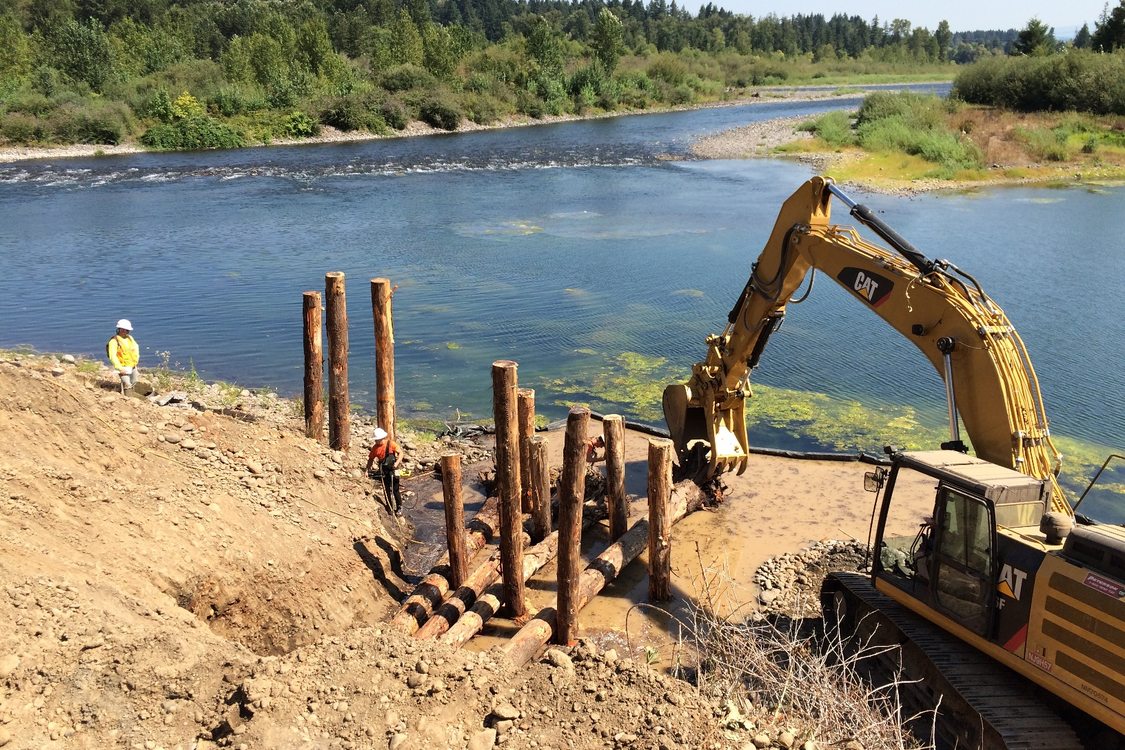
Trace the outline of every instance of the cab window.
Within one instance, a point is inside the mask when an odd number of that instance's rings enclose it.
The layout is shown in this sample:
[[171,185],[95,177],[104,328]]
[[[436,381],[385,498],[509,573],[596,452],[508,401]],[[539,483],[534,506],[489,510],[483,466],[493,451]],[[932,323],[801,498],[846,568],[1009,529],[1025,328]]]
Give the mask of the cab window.
[[938,605],[975,632],[984,634],[988,626],[994,586],[993,562],[994,516],[991,508],[985,501],[943,485],[939,490],[937,539],[935,549],[937,555],[936,586],[936,597]]

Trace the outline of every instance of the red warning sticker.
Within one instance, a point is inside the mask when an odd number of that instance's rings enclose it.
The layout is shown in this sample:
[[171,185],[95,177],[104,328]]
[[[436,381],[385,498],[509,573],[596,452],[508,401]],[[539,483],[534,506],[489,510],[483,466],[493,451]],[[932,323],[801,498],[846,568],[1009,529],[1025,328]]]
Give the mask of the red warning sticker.
[[1125,597],[1125,589],[1118,583],[1112,580],[1088,572],[1083,584],[1106,595],[1116,598],[1120,598]]

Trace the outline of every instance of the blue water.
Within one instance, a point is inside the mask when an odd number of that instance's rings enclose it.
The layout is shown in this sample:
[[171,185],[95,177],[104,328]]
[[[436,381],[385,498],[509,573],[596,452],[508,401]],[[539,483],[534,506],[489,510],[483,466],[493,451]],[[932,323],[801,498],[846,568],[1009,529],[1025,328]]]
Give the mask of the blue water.
[[[695,138],[755,120],[816,113],[852,102],[771,103],[424,138],[189,154],[154,154],[0,165],[0,345],[100,355],[116,318],[131,317],[148,367],[158,364],[158,352],[206,377],[299,394],[301,387],[301,292],[322,287],[326,270],[347,273],[351,330],[351,397],[373,410],[374,371],[368,279],[385,275],[400,286],[394,299],[398,398],[404,416],[490,413],[490,362],[508,357],[520,363],[520,385],[536,388],[539,412],[558,418],[575,398],[644,419],[659,411],[658,404],[600,403],[594,386],[612,376],[624,351],[668,360],[658,377],[683,379],[703,355],[705,334],[720,331],[785,198],[812,174],[806,166],[782,161],[693,161],[685,150]],[[1113,446],[1125,445],[1125,372],[1122,368],[1125,190],[1020,188],[914,198],[856,195],[929,256],[947,258],[976,276],[1008,313],[1030,349],[1056,433]],[[918,408],[940,424],[945,403],[941,381],[916,350],[824,279],[809,302],[793,309],[755,376],[757,382]],[[782,435],[763,431],[754,443],[785,442]]]

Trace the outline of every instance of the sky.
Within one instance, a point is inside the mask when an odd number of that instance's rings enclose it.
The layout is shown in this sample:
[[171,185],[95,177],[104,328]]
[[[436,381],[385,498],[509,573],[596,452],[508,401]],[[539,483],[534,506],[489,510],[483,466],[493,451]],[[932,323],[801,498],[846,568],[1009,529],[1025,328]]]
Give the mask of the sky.
[[[821,13],[826,17],[839,13],[849,16],[858,15],[868,20],[877,15],[881,22],[902,18],[933,31],[941,20],[948,20],[952,31],[1023,28],[1033,16],[1062,33],[1079,28],[1084,23],[1089,23],[1091,31],[1106,5],[1106,0],[1069,0],[1063,3],[1056,0],[945,0],[941,2],[904,2],[900,0],[719,0],[711,0],[717,5],[736,13],[760,16],[772,13],[778,16]],[[681,0],[681,4],[694,13],[707,1]],[[1119,0],[1111,0],[1110,7],[1116,7]]]

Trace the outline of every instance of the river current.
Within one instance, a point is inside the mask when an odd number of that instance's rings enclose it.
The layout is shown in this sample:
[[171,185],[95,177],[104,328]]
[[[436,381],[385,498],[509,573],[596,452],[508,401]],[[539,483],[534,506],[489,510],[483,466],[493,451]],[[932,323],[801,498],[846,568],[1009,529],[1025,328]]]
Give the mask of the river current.
[[[490,408],[489,363],[500,358],[517,360],[521,386],[536,388],[539,412],[556,419],[574,402],[657,423],[662,383],[685,379],[705,351],[704,336],[720,331],[785,198],[813,174],[805,165],[777,160],[697,161],[687,154],[692,140],[748,122],[856,106],[856,100],[779,102],[431,137],[217,152],[30,161],[0,166],[0,344],[99,356],[117,318],[132,318],[146,367],[168,362],[194,368],[204,377],[299,394],[301,386],[301,292],[323,288],[325,271],[347,273],[351,335],[351,397],[372,411],[374,371],[368,279],[384,275],[400,286],[394,298],[399,416],[468,421],[487,418]],[[1096,446],[1125,446],[1125,373],[1122,369],[1125,193],[1121,187],[1018,188],[908,197],[855,194],[930,257],[947,258],[974,275],[1008,313],[1031,350],[1055,433]],[[772,340],[754,382],[912,418],[939,430],[944,420],[944,390],[937,375],[915,349],[824,279]],[[752,427],[751,442],[778,447],[876,448],[874,434],[855,447],[826,436],[809,416],[780,410]]]

